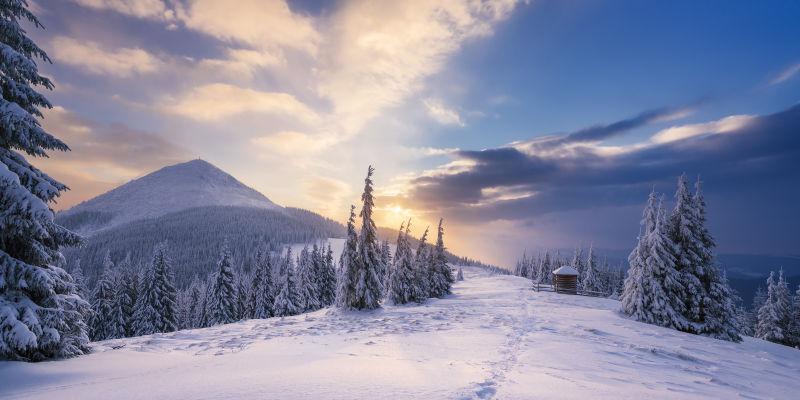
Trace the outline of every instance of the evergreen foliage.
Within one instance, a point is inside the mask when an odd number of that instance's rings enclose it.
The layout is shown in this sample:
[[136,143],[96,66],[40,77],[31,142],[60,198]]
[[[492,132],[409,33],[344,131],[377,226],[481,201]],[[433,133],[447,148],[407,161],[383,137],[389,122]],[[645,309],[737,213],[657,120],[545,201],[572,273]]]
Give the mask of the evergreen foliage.
[[53,210],[49,206],[67,187],[30,164],[24,157],[47,157],[48,151],[69,151],[67,145],[44,130],[38,119],[42,117],[41,108],[52,108],[51,104],[35,87],[53,90],[53,82],[38,73],[37,60],[50,63],[48,55],[29,38],[20,23],[25,21],[35,28],[43,28],[24,0],[5,0],[0,3],[0,113],[0,359],[34,361],[80,355],[89,351],[86,320],[91,311],[88,303],[78,295],[78,289],[70,275],[58,266],[63,260],[60,248],[80,244],[81,238],[55,222]]
[[275,315],[280,317],[296,315],[303,311],[299,294],[297,291],[297,285],[296,281],[291,248],[287,248],[287,254],[282,263],[279,276],[278,293],[275,299],[274,310]]
[[448,265],[443,238],[444,234],[443,219],[440,219],[437,230],[437,238],[436,245],[430,253],[429,264],[429,274],[430,290],[429,292],[431,297],[442,297],[451,293],[451,289],[454,279],[451,269]]
[[209,301],[207,305],[208,326],[234,322],[238,320],[238,299],[236,287],[236,279],[233,268],[232,261],[232,257],[226,241],[223,244],[218,263],[218,269],[211,284]]

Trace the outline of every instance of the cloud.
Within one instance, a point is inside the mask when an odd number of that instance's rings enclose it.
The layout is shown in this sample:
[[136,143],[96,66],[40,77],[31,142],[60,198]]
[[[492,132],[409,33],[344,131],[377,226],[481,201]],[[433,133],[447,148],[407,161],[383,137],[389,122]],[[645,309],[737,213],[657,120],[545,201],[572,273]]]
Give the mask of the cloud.
[[282,131],[270,135],[262,136],[251,139],[252,143],[267,152],[283,155],[295,156],[301,154],[316,153],[326,148],[331,142],[330,138],[320,137],[315,137],[304,133],[293,131]]
[[550,149],[558,148],[568,145],[574,144],[595,143],[627,133],[634,129],[656,122],[668,121],[684,117],[689,112],[685,109],[677,109],[666,108],[646,111],[631,118],[622,120],[609,124],[602,124],[593,126],[563,135],[552,135],[523,142],[516,143],[515,147],[526,150],[529,152],[539,152]]
[[399,105],[424,87],[424,79],[442,70],[448,57],[458,51],[467,40],[490,35],[495,24],[507,18],[515,7],[517,1],[450,2],[416,1],[381,2],[361,1],[347,2],[333,15],[329,35],[331,53],[325,56],[326,65],[320,68],[318,93],[333,103],[335,122],[345,136],[357,134],[366,123],[386,108]]
[[286,64],[286,60],[282,53],[278,51],[258,51],[246,49],[227,49],[226,54],[228,58],[201,59],[199,63],[199,67],[220,71],[227,76],[235,78],[240,78],[243,76],[250,78],[260,69],[271,67],[282,66]]
[[442,125],[454,125],[463,127],[466,126],[458,112],[452,108],[448,108],[440,99],[428,98],[423,101],[424,104],[430,117]]
[[707,134],[714,134],[735,132],[740,130],[753,121],[755,117],[748,115],[735,115],[726,117],[716,121],[704,123],[685,125],[668,128],[659,132],[652,137],[652,142],[657,143],[665,143],[690,138],[696,136]]
[[110,124],[98,122],[81,117],[59,106],[45,112],[43,127],[71,146],[72,152],[52,152],[49,158],[32,160],[34,164],[72,188],[61,197],[57,206],[61,209],[71,206],[82,200],[102,193],[122,183],[163,166],[186,160],[191,157],[187,150],[152,133],[140,131],[118,123]]
[[146,74],[155,72],[162,67],[162,61],[141,48],[120,48],[113,50],[105,50],[97,43],[89,41],[80,41],[69,37],[59,36],[52,40],[52,54],[58,62],[77,67],[86,72],[94,74],[111,76],[119,78],[126,78],[136,74]]
[[717,187],[740,191],[748,191],[742,184],[800,178],[796,162],[800,157],[800,137],[794,134],[800,129],[800,105],[778,113],[761,116],[734,116],[703,124],[688,125],[659,132],[645,144],[617,154],[597,154],[590,145],[559,155],[528,153],[514,147],[505,147],[474,151],[460,151],[453,154],[461,168],[450,166],[429,171],[409,180],[404,198],[407,203],[422,209],[436,210],[463,220],[491,221],[501,219],[534,219],[551,213],[639,204],[650,187],[656,183],[670,183],[683,171],[702,174]]
[[776,85],[787,81],[791,79],[800,72],[800,62],[790,66],[784,70],[774,78],[770,82],[771,85]]
[[274,47],[295,49],[312,55],[316,53],[321,37],[313,24],[314,20],[310,17],[294,13],[286,1],[237,0],[234,7],[231,2],[214,0],[192,0],[176,14],[187,27],[234,44],[246,44],[252,47],[261,49]]
[[309,122],[318,120],[318,115],[310,108],[290,94],[277,92],[266,92],[219,83],[196,87],[176,99],[168,100],[163,107],[165,111],[200,121],[214,121],[245,113],[265,113],[285,116],[301,121]]
[[74,2],[85,7],[101,10],[109,10],[134,17],[147,19],[171,21],[175,19],[175,14],[173,10],[167,6],[166,2],[161,0],[71,0]]

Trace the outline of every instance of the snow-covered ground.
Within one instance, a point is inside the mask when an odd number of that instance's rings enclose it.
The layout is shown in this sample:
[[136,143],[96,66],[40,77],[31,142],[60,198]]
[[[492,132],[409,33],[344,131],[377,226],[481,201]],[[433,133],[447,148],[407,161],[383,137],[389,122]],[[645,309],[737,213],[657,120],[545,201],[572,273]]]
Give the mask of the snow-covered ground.
[[490,276],[479,269],[465,268],[466,281],[457,283],[454,295],[419,306],[387,307],[377,311],[340,313],[327,310],[285,319],[253,320],[210,328],[96,343],[94,354],[69,360],[31,364],[15,362],[0,362],[0,398],[119,399],[171,399],[314,398],[319,399],[392,398],[459,399],[463,398],[544,399],[778,398],[795,399],[800,391],[800,351],[750,338],[738,344],[704,338],[631,321],[617,314],[617,301],[529,291],[526,279],[510,276]]

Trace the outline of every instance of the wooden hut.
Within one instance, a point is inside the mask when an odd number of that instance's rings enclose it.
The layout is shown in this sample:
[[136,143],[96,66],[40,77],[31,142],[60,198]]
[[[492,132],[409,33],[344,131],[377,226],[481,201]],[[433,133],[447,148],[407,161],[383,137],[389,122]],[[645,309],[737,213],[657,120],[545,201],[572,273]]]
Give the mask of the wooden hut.
[[577,281],[579,273],[575,268],[569,265],[565,265],[553,271],[553,290],[558,293],[577,294]]

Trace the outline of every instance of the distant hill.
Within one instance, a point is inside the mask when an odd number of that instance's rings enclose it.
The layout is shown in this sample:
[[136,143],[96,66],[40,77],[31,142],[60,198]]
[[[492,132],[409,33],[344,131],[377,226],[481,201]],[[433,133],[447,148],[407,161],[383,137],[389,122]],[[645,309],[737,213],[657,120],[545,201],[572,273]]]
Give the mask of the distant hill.
[[281,210],[282,208],[257,191],[243,184],[227,173],[207,162],[199,159],[166,167],[142,177],[131,181],[106,193],[79,204],[74,207],[59,214],[59,220],[83,235],[91,235],[99,231],[141,219],[152,218],[192,208],[214,206],[227,206],[246,207],[267,210]]
[[343,237],[345,230],[341,224],[312,212],[295,208],[284,208],[274,203],[262,194],[238,181],[234,177],[205,161],[194,160],[165,167],[57,214],[56,219],[59,223],[85,236],[87,240],[83,247],[63,249],[69,268],[78,260],[90,282],[96,279],[106,252],[110,252],[113,261],[118,262],[129,254],[134,265],[148,263],[155,245],[163,241],[168,242],[177,284],[182,287],[195,275],[203,277],[215,266],[222,243],[227,240],[237,263],[248,265],[258,249],[278,250],[285,244],[310,241],[331,237]]

